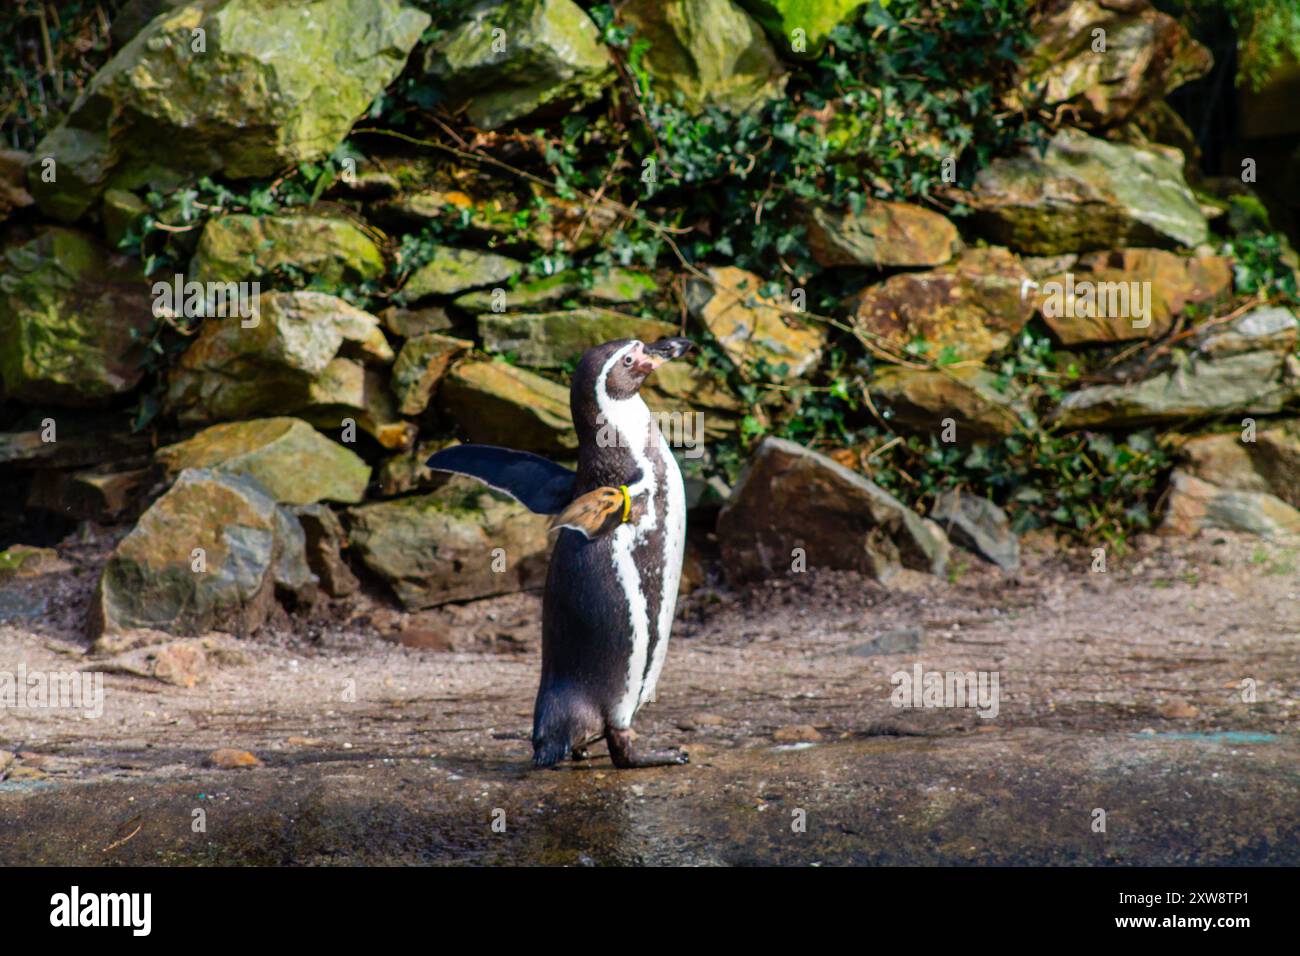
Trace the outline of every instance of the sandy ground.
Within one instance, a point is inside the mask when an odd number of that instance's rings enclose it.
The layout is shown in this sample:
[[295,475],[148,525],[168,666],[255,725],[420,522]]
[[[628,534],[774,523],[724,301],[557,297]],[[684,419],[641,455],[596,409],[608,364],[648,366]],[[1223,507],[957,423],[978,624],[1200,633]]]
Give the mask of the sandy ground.
[[[0,709],[0,749],[16,753],[0,786],[0,863],[175,864],[543,863],[547,864],[1300,863],[1300,545],[1214,535],[1193,541],[1151,538],[1098,574],[1087,551],[1030,550],[1016,578],[966,556],[950,581],[906,574],[886,588],[845,573],[810,573],[740,591],[705,584],[683,600],[658,698],[636,720],[642,740],[689,749],[690,766],[616,772],[599,744],[588,762],[531,771],[527,738],[539,661],[538,595],[517,595],[409,616],[364,598],[322,609],[310,620],[281,619],[249,640],[226,639],[204,682],[188,689],[126,674],[107,674],[103,717],[89,720],[73,709]],[[0,587],[0,671],[96,668],[77,629],[105,549],[103,540],[62,547],[67,568]],[[891,675],[922,670],[996,672],[1000,694],[995,718],[965,707],[895,708]],[[220,770],[208,758],[219,747],[250,751],[261,766]]]

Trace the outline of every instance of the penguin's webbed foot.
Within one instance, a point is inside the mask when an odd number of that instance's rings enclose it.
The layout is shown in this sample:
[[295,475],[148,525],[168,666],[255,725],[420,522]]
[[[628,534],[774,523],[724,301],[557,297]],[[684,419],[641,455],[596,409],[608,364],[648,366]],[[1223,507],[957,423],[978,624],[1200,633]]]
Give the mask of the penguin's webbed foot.
[[612,762],[618,769],[626,769],[682,765],[689,763],[689,756],[683,749],[634,751],[629,730],[609,730],[606,735]]

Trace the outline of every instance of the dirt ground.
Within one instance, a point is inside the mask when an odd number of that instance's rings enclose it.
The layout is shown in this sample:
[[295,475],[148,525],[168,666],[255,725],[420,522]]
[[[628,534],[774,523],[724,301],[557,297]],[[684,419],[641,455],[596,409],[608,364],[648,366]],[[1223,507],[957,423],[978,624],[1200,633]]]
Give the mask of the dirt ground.
[[[689,749],[689,766],[616,772],[599,744],[588,762],[534,772],[527,739],[539,660],[539,596],[516,595],[407,616],[372,598],[341,602],[307,620],[282,619],[250,639],[220,641],[205,681],[189,689],[119,672],[106,675],[103,717],[89,720],[73,709],[1,709],[0,775],[0,864],[929,864],[1300,864],[1300,569],[1300,544],[1214,535],[1193,541],[1150,538],[1097,574],[1087,551],[1027,550],[1023,572],[1012,578],[966,555],[948,581],[906,573],[886,588],[846,573],[813,572],[739,591],[708,583],[684,598],[657,700],[635,723],[642,740]],[[78,630],[104,551],[104,541],[71,542],[60,549],[66,568],[0,586],[0,671],[97,669]],[[995,718],[957,707],[895,708],[891,676],[919,663],[924,671],[995,671],[1001,696]],[[233,770],[210,765],[220,747],[252,752],[261,765]]]

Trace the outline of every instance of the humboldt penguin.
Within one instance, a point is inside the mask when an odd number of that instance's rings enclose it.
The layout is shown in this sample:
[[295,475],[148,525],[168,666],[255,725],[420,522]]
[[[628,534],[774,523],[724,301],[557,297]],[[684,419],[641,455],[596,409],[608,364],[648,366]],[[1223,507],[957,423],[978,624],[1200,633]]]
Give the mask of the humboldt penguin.
[[683,356],[694,344],[683,338],[666,338],[648,345],[636,340],[614,340],[585,352],[572,376],[570,405],[579,443],[577,474],[534,454],[490,446],[460,445],[438,452],[427,461],[430,469],[469,475],[514,497],[534,512],[553,515],[550,526],[556,532],[543,599],[542,672],[534,709],[532,740],[535,766],[550,767],[568,755],[582,760],[589,744],[605,738],[614,766],[626,768],[688,763],[685,752],[641,750],[633,747],[631,725],[639,708],[654,697],[673,621],[685,543],[685,493],[679,467],[638,389],[662,363]]

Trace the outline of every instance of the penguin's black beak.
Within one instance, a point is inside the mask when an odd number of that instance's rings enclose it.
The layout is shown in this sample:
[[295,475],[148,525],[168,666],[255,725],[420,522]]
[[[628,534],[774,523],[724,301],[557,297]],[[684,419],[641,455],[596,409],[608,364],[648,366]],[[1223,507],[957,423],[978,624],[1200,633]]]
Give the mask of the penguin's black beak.
[[650,362],[652,370],[667,362],[681,357],[694,347],[694,343],[690,340],[682,337],[673,337],[659,340],[643,347],[643,354]]

